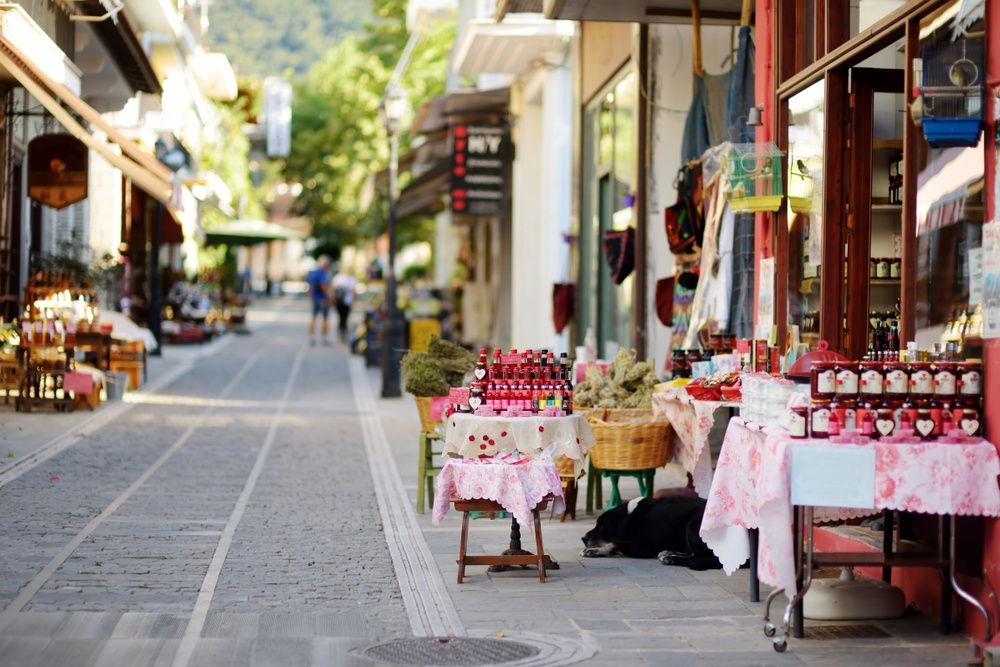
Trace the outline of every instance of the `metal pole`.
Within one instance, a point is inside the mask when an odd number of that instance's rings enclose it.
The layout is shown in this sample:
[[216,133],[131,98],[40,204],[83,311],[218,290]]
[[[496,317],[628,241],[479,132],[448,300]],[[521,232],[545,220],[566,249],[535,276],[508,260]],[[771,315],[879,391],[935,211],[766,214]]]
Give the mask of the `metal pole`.
[[382,368],[383,384],[381,394],[382,398],[397,398],[401,396],[400,377],[400,370],[396,357],[403,346],[402,339],[403,328],[399,318],[396,294],[396,282],[394,266],[396,250],[396,185],[398,166],[398,139],[395,129],[390,127],[388,131],[390,143],[389,182],[388,249],[388,263],[386,279],[386,292],[387,318],[382,329]]
[[159,266],[161,239],[161,218],[164,208],[162,202],[157,201],[153,223],[153,231],[150,249],[150,271],[149,278],[150,290],[149,311],[147,317],[147,323],[148,327],[155,337],[157,345],[156,349],[149,352],[149,356],[161,356],[162,343],[161,334],[161,286]]

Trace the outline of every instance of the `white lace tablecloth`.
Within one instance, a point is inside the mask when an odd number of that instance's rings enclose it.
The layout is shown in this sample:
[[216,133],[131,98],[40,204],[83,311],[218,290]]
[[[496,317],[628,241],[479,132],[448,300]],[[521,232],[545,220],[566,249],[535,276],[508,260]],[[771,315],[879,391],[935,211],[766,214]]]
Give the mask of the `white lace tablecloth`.
[[[795,591],[795,565],[792,527],[793,511],[790,501],[790,469],[792,449],[797,446],[831,446],[828,440],[799,440],[790,438],[784,429],[763,430],[735,416],[730,421],[716,468],[700,533],[703,540],[717,555],[728,573],[734,571],[750,557],[747,529],[759,527],[758,578],[766,584]],[[815,521],[820,522],[862,516],[886,509],[937,514],[1000,516],[999,458],[995,446],[984,440],[969,444],[955,444],[932,442],[912,444],[889,444],[877,442],[843,446],[874,448],[876,453],[875,488],[875,510],[836,508],[816,508]]]
[[561,481],[555,464],[550,461],[522,459],[514,463],[497,463],[492,460],[466,459],[448,459],[436,479],[432,523],[438,525],[450,507],[450,497],[455,495],[464,499],[483,499],[495,501],[510,512],[521,526],[531,526],[531,512],[545,496],[554,496],[552,512],[558,514],[565,510]]
[[692,478],[695,490],[701,498],[708,498],[713,476],[709,436],[715,421],[715,412],[718,408],[733,404],[719,401],[695,400],[682,391],[669,390],[654,392],[652,396],[653,416],[665,416],[672,425],[672,436],[674,447],[674,458]]
[[536,459],[553,460],[558,456],[565,455],[574,461],[577,475],[583,470],[583,462],[587,453],[595,444],[595,438],[590,426],[584,417],[576,414],[559,417],[485,417],[466,414],[454,414],[445,422],[445,440],[442,451],[445,456],[454,455],[466,458],[492,457],[496,455],[516,452]]

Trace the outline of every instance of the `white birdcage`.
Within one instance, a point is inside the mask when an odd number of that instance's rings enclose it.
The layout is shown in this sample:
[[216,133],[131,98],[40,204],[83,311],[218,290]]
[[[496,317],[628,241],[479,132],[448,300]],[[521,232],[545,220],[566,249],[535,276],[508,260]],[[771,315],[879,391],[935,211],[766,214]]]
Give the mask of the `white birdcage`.
[[723,160],[724,188],[731,207],[736,212],[778,211],[783,197],[781,161],[782,153],[773,142],[733,144]]

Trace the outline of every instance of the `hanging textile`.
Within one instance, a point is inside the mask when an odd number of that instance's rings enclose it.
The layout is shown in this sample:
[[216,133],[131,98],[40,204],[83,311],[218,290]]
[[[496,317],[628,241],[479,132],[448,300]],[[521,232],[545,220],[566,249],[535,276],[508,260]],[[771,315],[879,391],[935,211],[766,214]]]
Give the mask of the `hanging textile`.
[[731,129],[733,142],[744,143],[750,141],[746,124],[746,117],[750,108],[756,105],[755,96],[755,46],[751,36],[750,19],[752,0],[744,0],[740,25],[736,60],[730,72],[726,110],[726,127]]
[[702,58],[700,9],[698,0],[692,0],[692,25],[694,50],[693,93],[692,102],[689,108],[682,137],[681,162],[686,163],[698,160],[705,151],[727,139],[727,102],[730,72],[714,75],[705,73]]
[[561,334],[568,323],[572,320],[575,313],[575,284],[571,283],[556,283],[553,287],[553,322],[556,334]]
[[755,213],[740,213],[735,216],[735,225],[733,249],[733,293],[730,309],[730,321],[729,332],[740,338],[753,338],[755,274]]
[[604,232],[603,241],[603,249],[605,257],[611,271],[611,278],[614,283],[620,285],[634,269],[634,241],[635,231],[632,227],[619,231],[613,230]]

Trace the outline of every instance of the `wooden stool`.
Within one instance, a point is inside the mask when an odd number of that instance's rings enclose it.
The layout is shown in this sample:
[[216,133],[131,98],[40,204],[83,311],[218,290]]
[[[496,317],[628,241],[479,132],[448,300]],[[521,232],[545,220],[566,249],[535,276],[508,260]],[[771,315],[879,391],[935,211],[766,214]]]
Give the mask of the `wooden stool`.
[[648,498],[652,497],[655,473],[655,468],[639,470],[607,470],[594,468],[592,461],[588,469],[588,476],[586,510],[587,514],[592,514],[595,507],[600,509],[603,502],[603,488],[601,482],[602,477],[610,478],[612,487],[608,505],[602,509],[611,509],[619,505],[622,501],[618,487],[618,481],[621,476],[628,476],[637,478],[641,496]]
[[435,480],[442,467],[435,464],[434,457],[442,455],[440,451],[434,451],[432,443],[441,440],[440,436],[421,430],[419,438],[418,467],[416,510],[418,514],[424,514],[426,497],[427,503],[433,505]]
[[547,495],[532,511],[537,554],[532,554],[521,550],[519,542],[515,545],[513,541],[510,548],[501,555],[485,556],[467,556],[468,526],[471,512],[499,513],[505,510],[498,502],[482,499],[464,499],[453,495],[450,499],[457,511],[463,512],[463,520],[458,564],[457,583],[462,584],[466,565],[520,565],[524,567],[535,564],[538,568],[540,582],[545,582],[545,566],[551,563],[551,558],[544,554],[539,513],[546,508],[552,497]]

